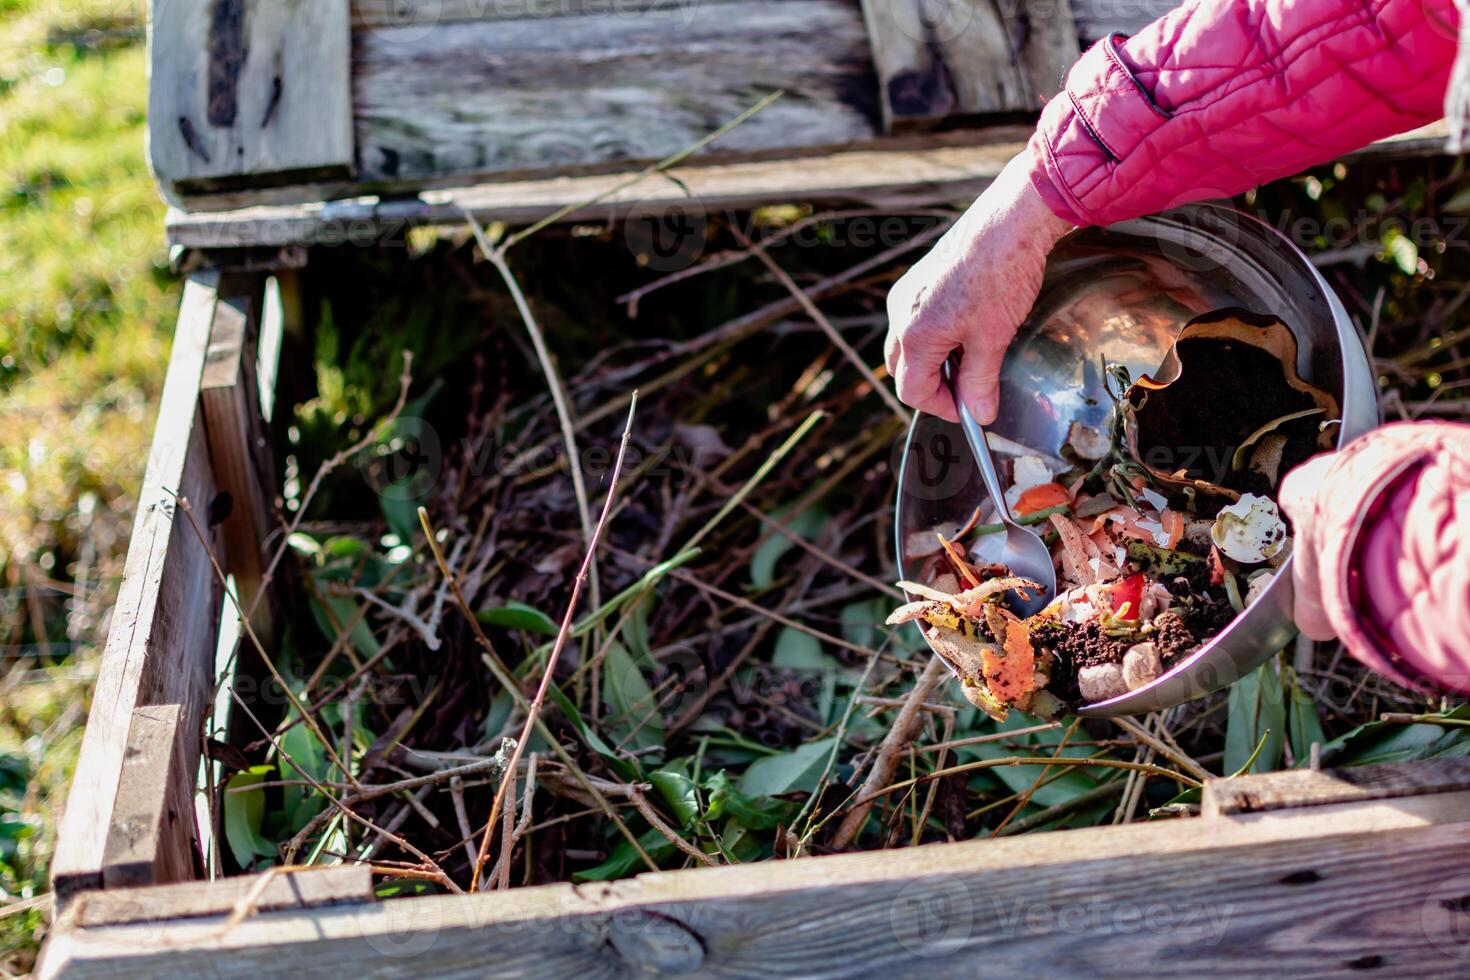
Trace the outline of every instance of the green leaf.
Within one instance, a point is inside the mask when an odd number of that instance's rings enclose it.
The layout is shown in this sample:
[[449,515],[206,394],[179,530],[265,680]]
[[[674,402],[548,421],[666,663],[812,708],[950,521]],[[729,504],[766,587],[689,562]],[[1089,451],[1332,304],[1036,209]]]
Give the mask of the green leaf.
[[575,706],[555,684],[548,686],[548,696],[553,700],[587,747],[603,758],[622,779],[631,781],[638,778],[638,770],[624,758],[619,756],[595,729],[588,726]]
[[[573,882],[602,881],[625,877],[645,867],[643,860],[626,839],[620,839],[610,854],[607,860],[593,868],[572,873]],[[657,863],[667,859],[675,850],[674,845],[655,828],[643,834],[638,839],[645,852]]]
[[778,824],[789,822],[796,808],[794,804],[781,800],[771,799],[753,800],[737,790],[723,769],[706,778],[704,784],[709,799],[705,817],[712,822],[726,817],[743,827],[757,831],[774,829]]
[[[1058,750],[1065,729],[1057,728],[1018,737],[1016,745],[1003,745],[997,742],[958,747],[955,752],[960,759],[997,759],[1016,756],[1045,756],[1058,755],[1069,758],[1085,758],[1095,750],[1091,747],[1067,745]],[[1054,769],[1046,774],[1047,779],[1057,778],[1036,789],[1031,797],[1032,803],[1044,808],[1061,804],[1097,787],[1099,770],[1088,771],[1078,767],[1069,767],[1069,771],[1060,774]],[[1040,765],[1005,766],[988,769],[988,775],[998,780],[1013,792],[1025,792],[1034,786],[1047,767]],[[992,731],[1006,731],[1032,726],[1037,720],[1018,712],[1012,712],[1005,722],[987,726],[964,734],[985,734]],[[1035,746],[1035,751],[1022,747],[1028,745]]]
[[616,744],[628,749],[644,749],[663,745],[664,722],[657,701],[639,666],[621,644],[611,643],[608,648],[603,667],[602,697],[610,712],[604,727]]
[[358,617],[357,601],[348,596],[330,594],[320,589],[310,597],[309,602],[313,617],[328,642],[335,642],[340,628],[357,619],[356,624],[349,633],[349,640],[362,659],[369,659],[381,651],[381,646],[368,624],[366,616]]
[[[1410,724],[1375,721],[1357,727],[1322,746],[1321,758],[1324,766],[1350,766],[1470,755],[1470,728],[1460,726],[1448,727],[1426,722]],[[1460,705],[1443,716],[1450,719],[1470,720],[1470,705]]]
[[650,774],[649,780],[662,798],[670,807],[677,818],[680,827],[685,830],[691,830],[699,816],[699,803],[695,784],[681,765],[671,764]]
[[1325,746],[1327,739],[1314,700],[1301,688],[1294,670],[1288,673],[1290,684],[1288,703],[1287,730],[1288,740],[1296,766],[1303,767],[1310,763],[1311,747],[1314,742]]
[[838,670],[842,667],[839,662],[822,652],[821,643],[809,634],[791,627],[784,627],[778,635],[771,661],[772,665],[789,669],[826,672]]
[[817,781],[826,767],[834,742],[832,737],[804,744],[791,751],[758,759],[749,766],[741,777],[739,789],[747,797],[766,797],[801,791],[809,792],[815,789]]
[[882,624],[890,610],[890,604],[885,600],[880,598],[850,603],[840,610],[840,620],[843,637],[851,643],[870,648],[877,646],[879,639],[878,624]]
[[1470,186],[1459,189],[1442,207],[1443,211],[1456,214],[1465,214],[1470,213]]
[[1416,243],[1395,225],[1390,225],[1383,231],[1382,242],[1385,256],[1393,262],[1404,275],[1413,276],[1418,272],[1419,253]]
[[353,558],[358,556],[368,549],[367,543],[358,538],[346,535],[338,535],[329,538],[323,543],[320,550],[329,558]]
[[[796,545],[789,538],[774,529],[756,550],[751,559],[751,582],[758,589],[768,588],[774,582],[776,565],[783,556]],[[772,515],[774,519],[783,522],[788,530],[804,538],[810,539],[820,531],[827,521],[826,517],[818,508],[812,507],[803,511],[788,522],[780,511]]]
[[[274,845],[261,835],[261,826],[264,815],[264,789],[247,789],[258,784],[275,771],[273,766],[260,765],[233,774],[224,784],[222,793],[223,821],[226,840],[236,861],[242,869],[251,870],[257,857],[273,857],[277,853]],[[244,787],[244,792],[230,792]]]
[[288,545],[293,549],[305,555],[316,557],[322,553],[322,547],[316,540],[306,533],[298,531],[290,535],[287,540]]
[[476,612],[475,617],[480,623],[491,626],[520,630],[554,636],[559,632],[559,625],[544,613],[527,604],[509,599],[503,606],[484,609]]
[[[290,727],[280,739],[281,749],[319,783],[328,780],[332,766],[320,741],[306,724],[298,722]],[[289,785],[283,788],[284,809],[293,831],[299,830],[328,803],[310,786]],[[303,777],[284,757],[277,761],[278,779],[302,782]],[[293,709],[290,717],[294,720],[300,717]]]
[[653,603],[653,593],[649,592],[636,600],[626,622],[622,635],[629,651],[637,662],[652,665],[653,663],[649,635],[648,618],[649,610]]
[[1286,706],[1276,662],[1274,658],[1235,683],[1230,689],[1228,700],[1227,727],[1223,768],[1225,772],[1232,773],[1245,766],[1259,745],[1261,750],[1248,770],[1255,773],[1274,771],[1280,767],[1285,742]]

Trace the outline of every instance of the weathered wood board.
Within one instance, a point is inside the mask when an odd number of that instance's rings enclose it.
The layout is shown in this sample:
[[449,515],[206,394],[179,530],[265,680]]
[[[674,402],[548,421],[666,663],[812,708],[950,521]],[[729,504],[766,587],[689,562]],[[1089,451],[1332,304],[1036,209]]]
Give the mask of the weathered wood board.
[[932,123],[955,116],[1036,111],[1060,89],[1066,72],[1081,50],[1069,7],[1066,3],[1025,4],[997,3],[990,0],[864,0],[863,7],[879,82],[885,128],[890,131],[909,123]]
[[1339,769],[1311,770],[1293,770],[1260,774],[1249,780],[1217,781],[1204,802],[1204,816],[1263,812],[1293,807],[1377,799],[1389,799],[1438,793],[1470,785],[1470,758],[1435,759],[1432,764],[1398,763]]
[[350,21],[348,0],[153,0],[150,22],[149,160],[163,185],[184,191],[349,173],[353,160],[349,69]]
[[[112,823],[135,709],[149,705],[182,704],[184,718],[198,722],[207,699],[222,592],[210,568],[208,553],[176,502],[183,496],[202,514],[217,493],[199,403],[199,390],[216,299],[217,272],[196,275],[187,282],[128,552],[65,814],[60,825],[52,869],[53,887],[62,902],[81,889],[101,887],[106,840]],[[200,743],[193,737],[184,739],[180,764],[190,774],[197,770]],[[200,528],[211,549],[223,545],[217,529]]]
[[186,768],[187,743],[198,741],[184,730],[181,704],[143,706],[134,710],[119,784],[119,791],[102,858],[104,888],[115,889],[188,881],[196,877],[192,798],[196,771]]
[[[710,214],[783,202],[859,206],[889,209],[969,203],[1024,145],[1030,131],[1021,125],[974,131],[957,140],[945,134],[893,141],[884,147],[838,151],[805,158],[688,165],[629,184],[629,174],[539,177],[427,189],[411,197],[357,199],[309,204],[269,203],[270,192],[209,198],[209,208],[193,212],[171,209],[165,222],[170,243],[187,247],[221,249],[253,246],[401,244],[409,228],[423,225],[462,226],[466,208],[483,222],[529,223],[576,202],[594,202],[567,212],[566,221],[605,221],[676,206],[685,214],[692,203]],[[1344,159],[1401,158],[1442,152],[1446,129],[1441,122],[1370,146]],[[319,198],[331,197],[333,188],[305,189]]]
[[745,0],[623,14],[616,12],[561,18],[552,26],[540,20],[466,21],[432,27],[381,27],[356,31],[353,56],[353,86],[357,149],[363,181],[386,181],[601,165],[659,158],[682,150],[776,89],[786,92],[781,99],[719,141],[717,152],[747,153],[844,144],[872,138],[875,132],[874,83],[862,20],[857,8],[840,0]]
[[334,904],[355,904],[374,900],[371,872],[365,864],[307,869],[228,878],[212,882],[193,881],[139,889],[107,890],[87,893],[67,908],[61,920],[61,928],[91,928],[143,922],[161,923],[181,919],[228,915],[247,902],[256,911],[295,909]]
[[1153,21],[1181,5],[1179,0],[1097,0],[1071,0],[1068,4],[1079,37],[1084,47],[1112,33],[1134,34]]
[[1147,973],[1230,975],[1326,975],[1375,968],[1393,976],[1462,977],[1467,953],[1470,792],[1452,792],[1406,799],[1309,807],[1272,813],[1188,819],[838,856],[647,875],[607,884],[546,886],[467,896],[446,896],[255,915],[226,930],[221,914],[175,921],[59,929],[47,952],[42,977],[140,977],[167,974],[336,976],[347,962],[362,977],[433,974],[446,977],[616,977],[653,974],[746,977],[835,975],[953,977],[984,975],[1136,976]]

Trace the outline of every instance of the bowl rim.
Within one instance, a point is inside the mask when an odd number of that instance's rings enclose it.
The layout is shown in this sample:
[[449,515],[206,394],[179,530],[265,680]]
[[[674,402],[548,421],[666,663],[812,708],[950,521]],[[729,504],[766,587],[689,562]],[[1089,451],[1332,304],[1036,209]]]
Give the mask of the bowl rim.
[[[1256,602],[1234,616],[1226,626],[1196,650],[1144,686],[1107,700],[1077,706],[1071,713],[1079,717],[1104,717],[1136,714],[1171,707],[1225,688],[1273,657],[1281,648],[1264,641],[1246,656],[1225,651],[1237,635],[1267,620],[1273,607],[1286,618],[1285,630],[1280,630],[1283,647],[1298,631],[1292,616],[1292,577],[1295,554],[1288,556]],[[1335,327],[1342,378],[1341,421],[1335,446],[1336,450],[1381,423],[1381,415],[1372,384],[1369,356],[1340,299],[1307,255],[1273,225],[1235,207],[1203,201],[1108,226],[1118,228],[1140,224],[1185,224],[1173,216],[1198,213],[1210,214],[1245,226],[1284,252],[1287,258],[1299,266],[1318,290]],[[904,439],[897,478],[894,523],[895,565],[901,576],[905,572],[903,509],[913,441],[927,415],[915,412]],[[1181,680],[1218,659],[1234,668],[1233,675],[1219,683],[1197,685],[1181,684]],[[1058,249],[1087,229],[1074,229],[1057,244]],[[1171,686],[1183,697],[1162,693]],[[1358,390],[1363,384],[1365,372],[1367,391]],[[1207,234],[1196,226],[1191,233]]]

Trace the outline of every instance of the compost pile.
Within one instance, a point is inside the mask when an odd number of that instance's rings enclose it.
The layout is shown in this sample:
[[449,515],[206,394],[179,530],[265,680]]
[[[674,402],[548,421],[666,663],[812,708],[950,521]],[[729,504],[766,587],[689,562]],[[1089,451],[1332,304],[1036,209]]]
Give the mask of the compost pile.
[[[858,246],[850,229],[872,212],[821,213],[781,208],[710,224],[697,263],[669,266],[619,226],[548,229],[503,257],[524,294],[524,308],[470,236],[409,240],[414,253],[326,250],[312,257],[314,348],[288,337],[275,412],[283,514],[274,637],[260,646],[241,640],[240,671],[264,679],[256,696],[219,697],[209,736],[216,861],[226,873],[290,864],[370,864],[382,896],[620,878],[651,869],[712,865],[1179,815],[1195,807],[1202,778],[1254,756],[1304,760],[1311,740],[1342,757],[1288,666],[1240,683],[1268,706],[1248,715],[1221,695],[1141,720],[1040,722],[1017,713],[999,723],[961,697],[915,629],[883,625],[903,594],[893,586],[893,469],[907,416],[867,365],[880,364],[886,289],[953,218],[947,211],[902,216],[901,232]],[[1285,688],[1298,708],[1290,735],[1270,720]],[[1375,703],[1422,710],[1423,700],[1389,690]],[[600,541],[581,589],[578,575],[600,526]],[[552,362],[561,381],[561,411],[546,376]],[[1353,725],[1329,715],[1334,734]]]
[[[981,524],[981,509],[949,539],[942,528],[910,536],[904,548],[923,581],[899,583],[919,599],[902,606],[887,619],[889,626],[919,620],[927,640],[958,676],[967,699],[999,721],[1014,707],[1048,719],[1078,705],[1104,701],[1147,686],[1199,649],[1264,592],[1291,551],[1291,538],[1273,496],[1285,471],[1331,445],[1339,418],[1334,396],[1298,376],[1295,338],[1284,322],[1233,308],[1199,316],[1184,326],[1158,371],[1132,382],[1123,366],[1107,365],[1113,409],[1101,430],[1074,419],[1059,456],[1010,444],[1008,509],[1039,525],[1059,569],[1057,597],[1024,620],[1003,604],[1012,592],[1024,596],[1041,587],[994,560],[1004,527]],[[1229,461],[1220,473],[1204,473],[1198,460]]]

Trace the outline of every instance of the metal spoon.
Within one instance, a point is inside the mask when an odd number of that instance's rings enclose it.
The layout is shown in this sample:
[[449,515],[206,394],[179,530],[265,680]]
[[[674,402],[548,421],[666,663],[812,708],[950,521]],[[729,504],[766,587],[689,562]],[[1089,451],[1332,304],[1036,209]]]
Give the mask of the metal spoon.
[[957,381],[957,366],[952,358],[943,365],[942,374],[952,393],[962,429],[973,454],[999,521],[1004,525],[1006,538],[1001,561],[1009,567],[1012,574],[1033,580],[1042,586],[1041,592],[1026,600],[1014,591],[1006,593],[1005,602],[1012,612],[1024,618],[1038,612],[1051,601],[1057,590],[1056,573],[1049,548],[1037,533],[1017,523],[1010,512],[996,466],[983,430],[960,396]]

